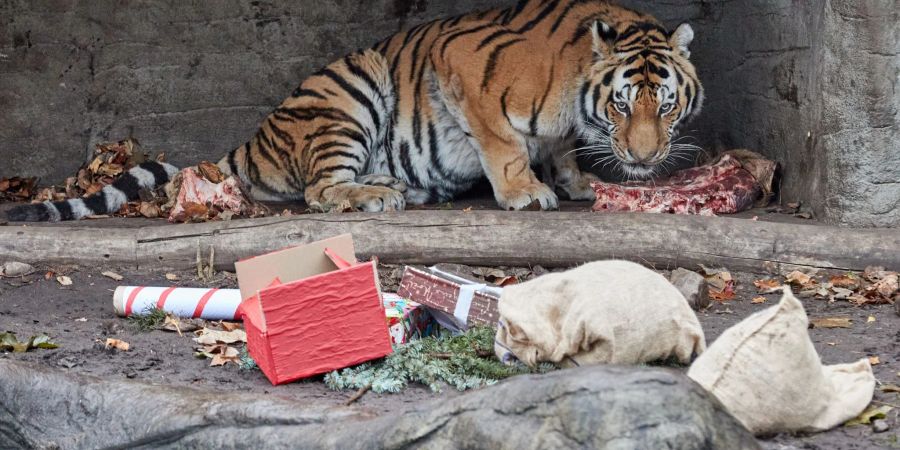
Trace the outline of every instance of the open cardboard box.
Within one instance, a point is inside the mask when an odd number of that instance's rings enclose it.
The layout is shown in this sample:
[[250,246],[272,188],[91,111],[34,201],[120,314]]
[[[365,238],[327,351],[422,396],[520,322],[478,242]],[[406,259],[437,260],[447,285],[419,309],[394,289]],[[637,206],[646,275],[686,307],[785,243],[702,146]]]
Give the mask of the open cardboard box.
[[278,251],[235,263],[243,302],[241,308],[248,340],[248,351],[271,382],[277,385],[351,366],[388,355],[393,350],[386,322],[375,261],[360,263],[356,259],[351,235],[342,236]]

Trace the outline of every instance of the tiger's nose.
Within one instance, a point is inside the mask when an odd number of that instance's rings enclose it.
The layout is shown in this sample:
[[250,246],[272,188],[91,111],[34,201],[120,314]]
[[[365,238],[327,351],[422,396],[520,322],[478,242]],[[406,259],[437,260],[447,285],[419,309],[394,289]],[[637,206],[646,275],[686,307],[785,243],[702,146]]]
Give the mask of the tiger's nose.
[[658,150],[647,151],[639,152],[632,149],[628,149],[626,153],[627,158],[629,163],[640,164],[655,164],[658,156],[661,152]]

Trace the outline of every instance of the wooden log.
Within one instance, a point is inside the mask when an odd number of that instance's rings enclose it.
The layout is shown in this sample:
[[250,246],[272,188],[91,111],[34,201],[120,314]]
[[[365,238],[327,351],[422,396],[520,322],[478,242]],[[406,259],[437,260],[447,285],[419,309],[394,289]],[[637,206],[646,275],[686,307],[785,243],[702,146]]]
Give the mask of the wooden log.
[[786,224],[733,218],[620,213],[464,211],[409,211],[400,213],[366,214],[321,214],[172,226],[164,225],[133,228],[96,228],[85,222],[67,226],[0,227],[0,261],[55,262],[147,268],[187,269],[195,266],[198,244],[205,255],[214,246],[218,268],[232,268],[234,261],[274,250],[330,237],[343,233],[353,233],[359,257],[377,256],[384,262],[416,264],[455,263],[475,265],[546,266],[569,266],[599,259],[620,258],[640,262],[662,269],[679,267],[695,268],[700,264],[726,267],[732,270],[759,273],[803,267],[859,271],[870,265],[900,268],[900,229],[850,229],[811,224]]

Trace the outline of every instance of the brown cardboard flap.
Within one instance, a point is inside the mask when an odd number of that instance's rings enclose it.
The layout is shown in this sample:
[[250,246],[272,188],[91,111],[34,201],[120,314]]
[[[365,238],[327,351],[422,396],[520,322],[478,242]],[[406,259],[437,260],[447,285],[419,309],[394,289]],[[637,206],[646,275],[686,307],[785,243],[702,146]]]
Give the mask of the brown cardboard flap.
[[284,284],[336,270],[335,264],[325,253],[325,248],[329,249],[336,255],[352,265],[357,263],[351,234],[346,234],[332,238],[300,246],[289,248],[241,261],[235,264],[242,299],[246,299],[256,294],[270,285],[274,279],[278,278]]

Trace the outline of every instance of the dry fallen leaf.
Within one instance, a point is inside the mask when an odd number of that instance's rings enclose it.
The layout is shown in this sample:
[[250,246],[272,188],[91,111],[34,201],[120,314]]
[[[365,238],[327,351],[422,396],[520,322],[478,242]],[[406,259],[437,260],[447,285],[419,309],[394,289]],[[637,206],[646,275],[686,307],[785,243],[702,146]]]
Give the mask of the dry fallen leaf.
[[871,323],[876,322],[876,317],[872,316],[869,316],[867,319],[867,323]]
[[736,295],[734,291],[728,288],[725,290],[721,291],[710,289],[709,294],[710,299],[722,302],[734,299]]
[[181,329],[180,322],[179,318],[171,314],[167,314],[164,321],[163,326],[162,326],[164,330],[172,331],[176,331],[179,336],[184,336]]
[[105,271],[107,272],[102,272],[102,275],[108,278],[112,279],[116,281],[122,281],[125,277],[115,272],[109,271]]
[[226,346],[224,351],[222,353],[214,354],[211,362],[209,366],[222,366],[229,362],[239,364],[240,360],[239,355],[239,351],[231,346]]
[[859,277],[851,273],[852,274],[848,274],[836,276],[832,276],[829,281],[830,284],[835,287],[848,289],[853,290],[857,289],[860,285],[860,281]]
[[105,347],[106,349],[115,348],[121,351],[128,351],[130,348],[130,344],[124,341],[117,339],[109,338],[106,340]]
[[84,317],[80,318],[74,320],[77,322],[87,322],[88,319]]
[[760,293],[771,293],[775,291],[781,287],[782,283],[775,279],[765,279],[763,280],[758,280],[754,281],[754,284],[757,288]]
[[847,317],[832,317],[828,318],[822,318],[810,319],[810,323],[813,328],[852,328],[852,320]]
[[866,425],[871,424],[872,420],[886,418],[888,412],[893,411],[893,407],[885,405],[880,406],[870,406],[856,418],[849,421],[844,424],[845,426],[862,425]]
[[879,356],[869,356],[868,359],[871,365],[873,366],[881,364]]
[[225,178],[223,174],[216,164],[207,161],[203,161],[198,165],[198,169],[201,175],[207,180],[213,183],[217,184],[222,182]]
[[239,352],[236,348],[223,344],[216,344],[212,345],[205,345],[197,350],[195,354],[198,357],[212,359],[210,366],[222,366],[229,362],[239,364],[240,362]]
[[731,273],[724,269],[713,269],[701,265],[702,273],[707,282],[709,295],[710,299],[721,302],[733,299],[736,295],[735,290],[735,283]]
[[883,278],[888,272],[882,267],[870,266],[865,269],[863,274],[864,278],[872,282],[875,282]]
[[852,304],[859,306],[866,305],[864,304],[870,303],[870,300],[864,296],[856,294],[852,294],[848,299],[848,301]]
[[183,204],[184,210],[173,219],[178,222],[199,221],[207,220],[209,215],[209,208],[205,205],[197,203],[188,202]]
[[91,162],[87,168],[89,172],[93,173],[97,173],[104,162],[102,157],[98,156]]
[[33,349],[54,349],[59,347],[57,344],[53,343],[48,335],[44,334],[33,336],[29,339],[25,341],[19,341],[15,334],[11,332],[0,333],[0,351],[6,352],[10,351],[14,353],[23,353]]
[[243,328],[242,327],[241,323],[221,321],[220,324],[224,331],[232,331]]
[[804,288],[807,288],[811,285],[816,284],[816,281],[809,275],[799,271],[794,271],[785,276],[787,283]]
[[180,281],[180,277],[178,275],[170,273],[166,273],[165,276],[165,278],[169,281]]
[[882,385],[880,388],[881,391],[887,393],[900,393],[900,386],[892,384],[888,384],[886,385]]
[[751,303],[754,304],[761,304],[766,303],[767,299],[764,297],[760,297],[762,296],[753,298]]
[[873,287],[880,295],[886,299],[890,299],[900,288],[900,278],[897,273],[889,273],[875,283]]
[[187,332],[194,332],[203,328],[203,321],[198,319],[182,319],[172,314],[167,314],[161,329],[167,331],[172,331],[176,332],[181,336]]
[[519,283],[518,277],[514,276],[508,276],[498,279],[494,280],[494,284],[498,286],[503,287]]
[[138,210],[141,215],[146,218],[157,218],[161,216],[161,211],[159,207],[155,203],[147,202],[141,202]]
[[196,333],[197,337],[193,340],[199,344],[208,345],[214,345],[219,343],[226,344],[230,344],[238,342],[247,342],[246,331],[239,329],[228,331],[212,330],[205,328]]
[[70,277],[66,276],[59,276],[56,278],[59,284],[63,286],[69,286],[73,284],[73,282]]
[[852,290],[844,288],[838,287],[831,287],[834,294],[832,297],[835,300],[846,300],[851,298],[855,294]]
[[101,175],[111,177],[116,177],[121,174],[124,170],[123,166],[118,164],[102,164],[97,172]]

